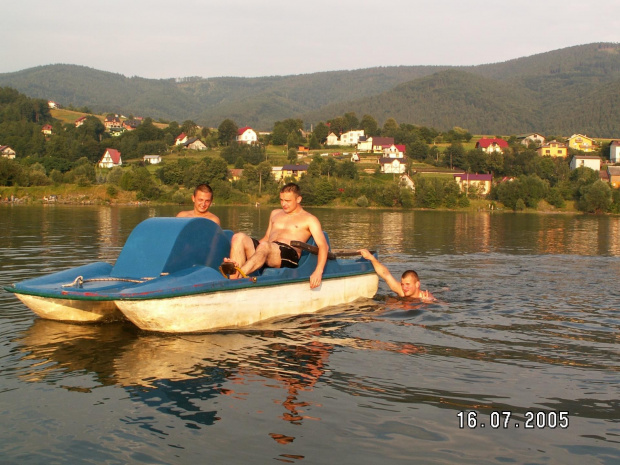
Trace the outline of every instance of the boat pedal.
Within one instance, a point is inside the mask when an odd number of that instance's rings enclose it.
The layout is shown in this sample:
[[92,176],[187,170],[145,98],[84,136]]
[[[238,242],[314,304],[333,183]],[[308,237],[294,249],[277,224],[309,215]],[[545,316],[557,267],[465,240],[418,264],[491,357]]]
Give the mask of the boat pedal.
[[230,279],[230,275],[231,275],[237,272],[244,278],[247,278],[247,276],[235,263],[231,262],[224,262],[220,265],[219,269],[222,274],[225,278]]

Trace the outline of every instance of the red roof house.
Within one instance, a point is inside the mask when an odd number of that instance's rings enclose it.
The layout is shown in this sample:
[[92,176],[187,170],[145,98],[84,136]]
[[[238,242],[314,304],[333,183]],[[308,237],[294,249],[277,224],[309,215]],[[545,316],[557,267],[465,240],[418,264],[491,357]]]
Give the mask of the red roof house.
[[107,148],[104,154],[98,164],[99,167],[104,168],[111,168],[115,166],[122,166],[121,153],[115,149]]
[[250,127],[247,126],[242,128],[238,129],[238,133],[236,138],[237,142],[242,143],[249,144],[253,144],[257,142],[257,135],[255,131]]
[[185,133],[181,133],[180,135],[176,137],[175,141],[175,145],[183,145],[188,141],[188,137]]
[[483,150],[483,151],[487,153],[498,152],[503,153],[504,149],[508,148],[508,142],[502,139],[498,138],[481,138],[476,144],[475,148],[479,148]]

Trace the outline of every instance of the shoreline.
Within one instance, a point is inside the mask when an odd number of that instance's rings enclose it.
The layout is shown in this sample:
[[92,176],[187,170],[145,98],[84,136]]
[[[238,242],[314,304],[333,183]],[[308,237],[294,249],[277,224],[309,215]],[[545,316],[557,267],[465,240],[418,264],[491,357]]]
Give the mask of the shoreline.
[[[179,203],[136,199],[136,192],[128,191],[119,191],[113,197],[107,193],[105,185],[82,187],[64,184],[55,186],[13,187],[0,187],[0,205],[20,205],[24,206],[47,205],[80,206],[125,206],[130,207],[153,206],[177,206],[181,208],[192,205],[188,196],[187,202]],[[563,214],[577,215],[586,213],[577,210],[572,201],[567,201],[567,206],[561,210],[553,207],[543,200],[539,202],[538,209],[527,208],[520,211],[516,211],[505,208],[500,202],[484,199],[471,199],[469,207],[455,208],[440,207],[435,209],[414,207],[408,208],[375,206],[361,207],[354,205],[347,205],[337,202],[333,204],[316,206],[312,205],[304,205],[305,208],[354,209],[386,210],[395,211],[438,211],[505,214],[510,213]],[[253,207],[258,202],[262,207],[277,208],[279,203],[268,203],[268,195],[260,199],[252,199],[247,203],[220,203],[216,201],[213,206],[217,207],[222,206]],[[614,216],[613,212],[604,214]]]

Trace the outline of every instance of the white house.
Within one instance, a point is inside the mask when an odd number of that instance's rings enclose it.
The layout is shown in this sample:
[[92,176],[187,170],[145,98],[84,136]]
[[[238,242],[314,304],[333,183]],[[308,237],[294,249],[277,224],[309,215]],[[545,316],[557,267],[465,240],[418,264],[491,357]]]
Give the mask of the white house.
[[350,146],[357,145],[360,137],[364,136],[364,130],[352,130],[345,133],[341,134],[340,139],[340,145],[346,145]]
[[580,167],[587,167],[592,169],[596,171],[600,171],[601,163],[601,159],[597,156],[577,155],[573,157],[570,163],[570,169],[572,170],[576,169]]
[[614,140],[610,145],[610,159],[611,163],[620,163],[620,140]]
[[337,135],[332,132],[327,136],[326,143],[326,145],[339,145],[339,139]]
[[383,157],[379,159],[379,163],[381,166],[381,173],[392,173],[401,174],[405,173],[406,169],[406,164],[404,158],[397,158]]
[[521,144],[527,146],[531,143],[533,143],[538,146],[540,146],[546,142],[546,138],[540,134],[536,133],[532,133],[530,134],[525,134],[517,136],[517,140],[519,140]]
[[404,145],[398,144],[400,145],[391,144],[390,146],[386,147],[384,147],[383,152],[383,156],[386,158],[404,158],[404,154],[406,149]]
[[154,164],[158,164],[161,163],[162,160],[160,155],[144,155],[143,158],[144,163]]
[[184,133],[181,133],[180,135],[175,138],[175,145],[185,145],[188,140],[188,136]]
[[0,156],[10,159],[15,159],[16,153],[13,149],[8,146],[4,145],[6,146],[0,146]]
[[357,146],[357,150],[363,152],[371,152],[372,150],[372,137],[370,136],[364,136],[359,138]]
[[257,143],[258,138],[256,132],[250,127],[245,127],[238,129],[238,133],[235,140],[239,143],[250,144],[248,145]]
[[99,168],[110,168],[122,165],[121,153],[114,149],[108,148],[105,152],[98,164]]

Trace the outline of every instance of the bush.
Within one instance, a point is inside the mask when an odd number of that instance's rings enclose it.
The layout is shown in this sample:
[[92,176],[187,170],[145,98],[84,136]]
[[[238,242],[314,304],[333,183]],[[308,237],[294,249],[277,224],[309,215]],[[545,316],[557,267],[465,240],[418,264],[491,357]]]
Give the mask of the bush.
[[363,207],[364,208],[369,206],[369,202],[366,196],[362,195],[363,196],[358,197],[356,201],[356,205],[359,207]]
[[108,185],[106,188],[107,195],[113,198],[117,196],[118,192],[118,189],[113,185]]
[[582,187],[580,190],[582,194],[578,204],[578,209],[582,211],[593,213],[603,213],[609,211],[612,204],[612,192],[610,186],[606,183],[600,180],[598,180],[592,184]]
[[514,209],[516,211],[521,211],[525,210],[526,206],[524,201],[522,200],[524,199],[519,198],[516,203]]
[[550,189],[546,199],[549,204],[557,208],[563,208],[565,205],[565,201],[563,197],[561,189],[556,187]]

